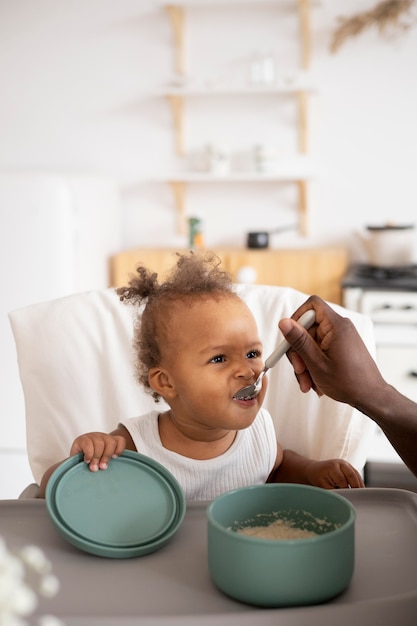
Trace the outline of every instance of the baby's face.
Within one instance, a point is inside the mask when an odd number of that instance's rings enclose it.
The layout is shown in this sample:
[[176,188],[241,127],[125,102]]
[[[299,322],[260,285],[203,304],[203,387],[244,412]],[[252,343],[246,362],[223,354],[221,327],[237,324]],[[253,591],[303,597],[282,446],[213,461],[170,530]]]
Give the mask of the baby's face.
[[245,304],[238,297],[224,296],[219,300],[209,298],[197,303],[175,307],[175,312],[169,324],[169,336],[173,339],[164,343],[161,365],[168,371],[175,389],[175,398],[169,401],[176,411],[180,411],[182,418],[193,422],[201,428],[212,429],[237,430],[249,426],[253,421],[265,397],[266,385],[255,399],[248,401],[236,401],[234,396],[238,390],[254,382],[263,368],[262,347],[254,317]]

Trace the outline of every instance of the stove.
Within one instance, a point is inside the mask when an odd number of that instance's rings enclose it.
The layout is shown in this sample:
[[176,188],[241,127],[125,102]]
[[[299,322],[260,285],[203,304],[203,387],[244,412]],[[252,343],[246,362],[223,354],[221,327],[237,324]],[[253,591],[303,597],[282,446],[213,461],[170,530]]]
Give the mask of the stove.
[[[361,264],[357,264],[350,267],[342,281],[343,303],[346,308],[360,312],[370,317],[374,323],[392,325],[397,324],[403,328],[396,331],[391,328],[391,334],[405,332],[417,333],[417,326],[404,328],[404,325],[417,325],[417,265],[398,267],[384,268]],[[388,330],[384,329],[383,336],[387,335]],[[376,328],[377,333],[382,329]]]
[[417,291],[417,265],[404,266],[398,267],[380,267],[363,264],[357,264],[350,267],[342,282],[342,287],[347,288],[354,287],[364,289],[403,291]]
[[[376,344],[376,360],[384,378],[405,395],[417,402],[417,265],[385,268],[362,264],[351,265],[342,281],[343,306],[366,315],[373,321]],[[417,488],[417,481],[405,466],[380,429],[378,429],[369,454],[367,466],[374,468],[383,463],[385,486],[399,486],[387,484],[387,476],[396,474],[396,482],[400,473],[407,484],[412,480],[413,488]],[[372,486],[382,486],[376,482]]]

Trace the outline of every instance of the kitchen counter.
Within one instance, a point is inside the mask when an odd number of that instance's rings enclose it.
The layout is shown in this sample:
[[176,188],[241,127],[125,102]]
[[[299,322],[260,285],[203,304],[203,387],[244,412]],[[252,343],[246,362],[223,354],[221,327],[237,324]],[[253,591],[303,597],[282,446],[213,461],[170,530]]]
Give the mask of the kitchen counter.
[[52,599],[41,598],[36,615],[51,614],[61,618],[67,626],[185,626],[197,623],[201,626],[254,626],[351,626],[355,623],[365,626],[415,626],[417,611],[417,494],[395,489],[340,490],[354,505],[357,513],[356,528],[355,571],[349,588],[334,600],[322,605],[290,608],[260,609],[230,599],[217,589],[211,581],[208,570],[205,503],[189,505],[183,525],[169,544],[156,553],[132,559],[108,559],[87,554],[70,545],[56,531],[50,520],[43,500],[5,500],[0,503],[0,533],[11,550],[31,543],[41,547],[53,564],[54,572],[61,584],[61,591]]
[[[337,304],[341,304],[341,281],[348,267],[348,254],[346,249],[337,247],[301,248],[277,249],[218,248],[212,249],[221,259],[223,268],[230,273],[236,282],[252,282],[269,285],[288,286],[307,294],[316,294],[329,301]],[[119,252],[111,257],[110,264],[111,286],[118,287],[127,283],[139,264],[145,265],[162,276],[173,267],[176,261],[176,252],[188,253],[188,250],[143,248]]]

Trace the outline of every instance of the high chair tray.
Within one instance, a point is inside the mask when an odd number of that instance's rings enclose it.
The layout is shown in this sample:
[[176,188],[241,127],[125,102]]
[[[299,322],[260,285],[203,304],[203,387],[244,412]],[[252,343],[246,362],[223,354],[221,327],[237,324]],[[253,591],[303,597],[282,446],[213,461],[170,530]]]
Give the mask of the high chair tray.
[[58,534],[49,518],[44,500],[0,500],[0,533],[10,550],[30,544],[41,547],[52,562],[54,573],[60,581],[60,592],[52,599],[41,598],[35,616],[49,614],[61,618],[67,626],[201,626],[329,626],[375,626],[415,626],[417,618],[417,494],[403,490],[370,488],[354,490],[340,490],[341,494],[352,502],[357,511],[356,530],[355,571],[349,588],[335,599],[325,604],[298,608],[260,609],[234,601],[218,590],[210,580],[207,561],[207,544],[206,503],[188,505],[184,521],[178,532],[166,546],[154,554],[128,559],[109,559],[85,553],[74,547]]

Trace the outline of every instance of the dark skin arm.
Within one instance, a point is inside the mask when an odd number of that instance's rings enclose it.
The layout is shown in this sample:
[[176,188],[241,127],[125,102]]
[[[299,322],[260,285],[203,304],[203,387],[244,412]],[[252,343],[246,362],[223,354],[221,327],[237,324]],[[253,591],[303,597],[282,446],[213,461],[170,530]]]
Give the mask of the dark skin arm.
[[[399,392],[386,381],[382,375],[351,320],[341,316],[317,296],[312,296],[294,313],[292,319],[282,319],[279,324],[280,329],[292,347],[288,353],[288,357],[294,369],[301,391],[306,392],[313,389],[320,395],[324,394],[338,401],[346,403],[357,409],[377,423],[410,470],[417,476],[417,404]],[[307,309],[314,309],[316,313],[316,323],[308,332],[295,322]]]

